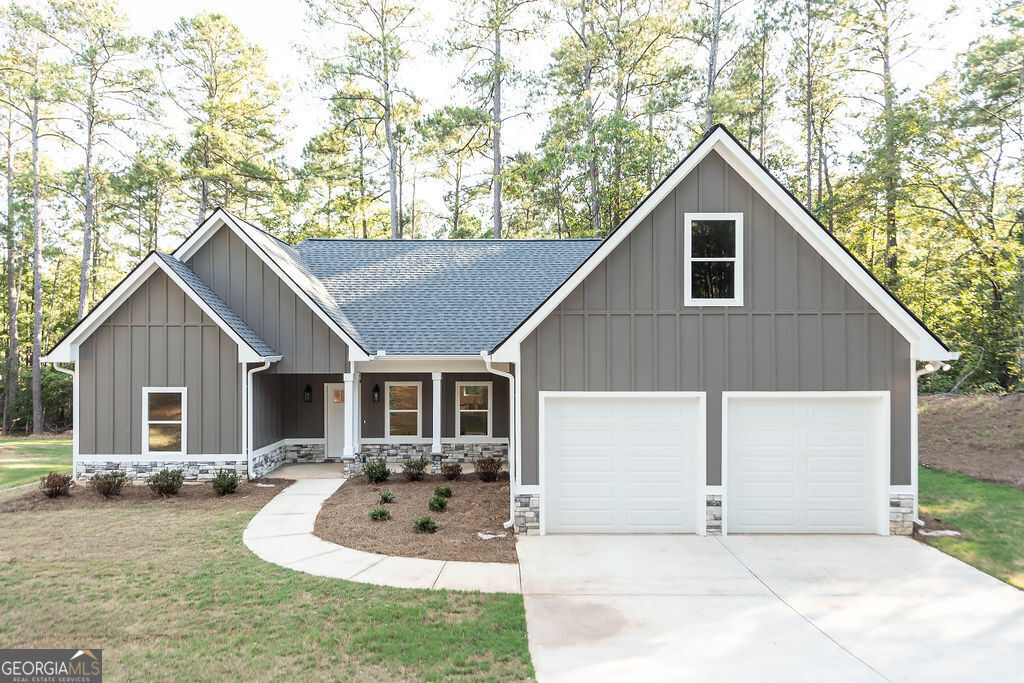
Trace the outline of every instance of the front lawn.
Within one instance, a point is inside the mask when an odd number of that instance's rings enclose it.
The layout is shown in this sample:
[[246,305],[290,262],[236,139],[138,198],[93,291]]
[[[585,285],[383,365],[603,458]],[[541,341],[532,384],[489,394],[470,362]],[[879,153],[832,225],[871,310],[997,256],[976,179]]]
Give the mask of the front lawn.
[[926,541],[951,555],[1015,586],[1024,589],[1024,491],[1012,487],[985,482],[960,474],[920,467],[920,510],[925,514],[953,526],[964,534],[961,538],[925,537]]
[[72,440],[65,439],[0,438],[0,490],[34,482],[51,471],[70,472],[72,464]]
[[194,504],[170,499],[149,504],[0,513],[0,642],[5,647],[103,647],[105,673],[110,680],[333,679],[528,679],[533,677],[527,646],[522,596],[394,589],[320,578],[288,570],[256,558],[241,544],[242,530],[273,489],[255,489],[245,495],[242,490],[218,504]]

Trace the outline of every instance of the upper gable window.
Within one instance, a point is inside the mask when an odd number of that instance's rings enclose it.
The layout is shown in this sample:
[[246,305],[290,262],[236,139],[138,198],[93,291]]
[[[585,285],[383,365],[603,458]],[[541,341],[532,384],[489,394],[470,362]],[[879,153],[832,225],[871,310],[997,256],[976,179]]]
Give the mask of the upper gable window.
[[684,297],[685,305],[724,306],[741,306],[743,297],[742,271],[743,213],[687,213],[685,217],[685,234]]

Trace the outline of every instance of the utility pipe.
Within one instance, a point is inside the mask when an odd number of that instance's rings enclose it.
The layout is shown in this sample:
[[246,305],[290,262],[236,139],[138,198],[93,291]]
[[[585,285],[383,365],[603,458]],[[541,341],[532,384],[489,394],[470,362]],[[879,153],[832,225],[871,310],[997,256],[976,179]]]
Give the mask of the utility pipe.
[[507,529],[515,525],[515,492],[514,488],[515,478],[516,446],[515,435],[516,431],[515,396],[514,390],[515,378],[513,374],[492,367],[492,357],[483,349],[480,353],[488,372],[507,378],[509,382],[509,399],[510,413],[509,436],[509,475],[510,479],[509,486],[510,495],[509,500],[509,518],[502,526]]
[[247,463],[247,478],[253,479],[252,447],[253,441],[253,377],[255,373],[268,369],[272,363],[280,360],[282,356],[266,357],[262,365],[248,369],[246,373],[246,401],[245,424],[242,431],[243,437],[243,451],[246,455]]

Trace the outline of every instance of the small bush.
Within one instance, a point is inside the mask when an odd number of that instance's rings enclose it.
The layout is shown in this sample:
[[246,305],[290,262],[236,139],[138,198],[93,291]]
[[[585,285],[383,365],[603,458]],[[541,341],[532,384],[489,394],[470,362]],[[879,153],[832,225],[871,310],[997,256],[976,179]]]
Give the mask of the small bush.
[[433,495],[436,497],[450,498],[452,495],[452,490],[450,486],[446,486],[442,487],[438,486],[439,487],[435,487]]
[[389,489],[379,493],[379,503],[381,505],[394,502],[395,497],[392,491]]
[[482,481],[489,482],[493,482],[497,480],[501,465],[501,461],[492,457],[485,457],[474,461],[475,469]]
[[378,507],[371,511],[369,515],[372,520],[379,521],[390,519],[391,515],[390,511],[382,507]]
[[124,472],[118,471],[107,472],[109,473],[98,474],[88,482],[88,486],[106,498],[111,498],[120,495],[122,489],[127,482],[127,478]]
[[366,463],[363,468],[363,474],[369,482],[376,484],[386,481],[391,476],[391,472],[385,460],[381,457],[380,459],[372,460]]
[[444,497],[435,495],[428,501],[428,508],[433,511],[438,512],[444,511],[446,508],[448,503],[448,499]]
[[228,494],[234,493],[239,485],[240,481],[239,477],[235,472],[226,470],[219,470],[212,481],[212,485],[213,489],[217,494],[222,496]]
[[429,516],[425,516],[414,521],[414,527],[416,531],[427,533],[435,533],[439,526]]
[[447,462],[442,464],[441,471],[446,480],[452,481],[461,479],[462,475],[462,467],[460,463],[456,462]]
[[147,481],[150,488],[153,492],[160,496],[177,495],[184,481],[184,473],[182,469],[169,470],[165,469],[148,477]]
[[420,458],[407,461],[403,464],[403,472],[410,481],[419,481],[423,479],[426,469],[430,462],[425,458]]
[[51,472],[40,479],[41,483],[40,488],[46,497],[53,498],[60,496],[68,496],[73,482],[71,474],[62,474],[55,472]]

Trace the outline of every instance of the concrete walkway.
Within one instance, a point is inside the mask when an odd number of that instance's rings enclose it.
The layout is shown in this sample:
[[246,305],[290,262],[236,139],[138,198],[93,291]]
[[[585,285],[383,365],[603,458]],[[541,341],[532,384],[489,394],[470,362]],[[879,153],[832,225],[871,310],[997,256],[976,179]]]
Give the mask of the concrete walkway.
[[301,478],[272,499],[250,522],[243,535],[244,544],[259,558],[287,568],[314,575],[371,584],[411,588],[520,593],[519,566],[514,564],[444,561],[416,558],[394,557],[356,550],[320,539],[313,534],[315,521],[322,505],[346,480],[338,478]]

